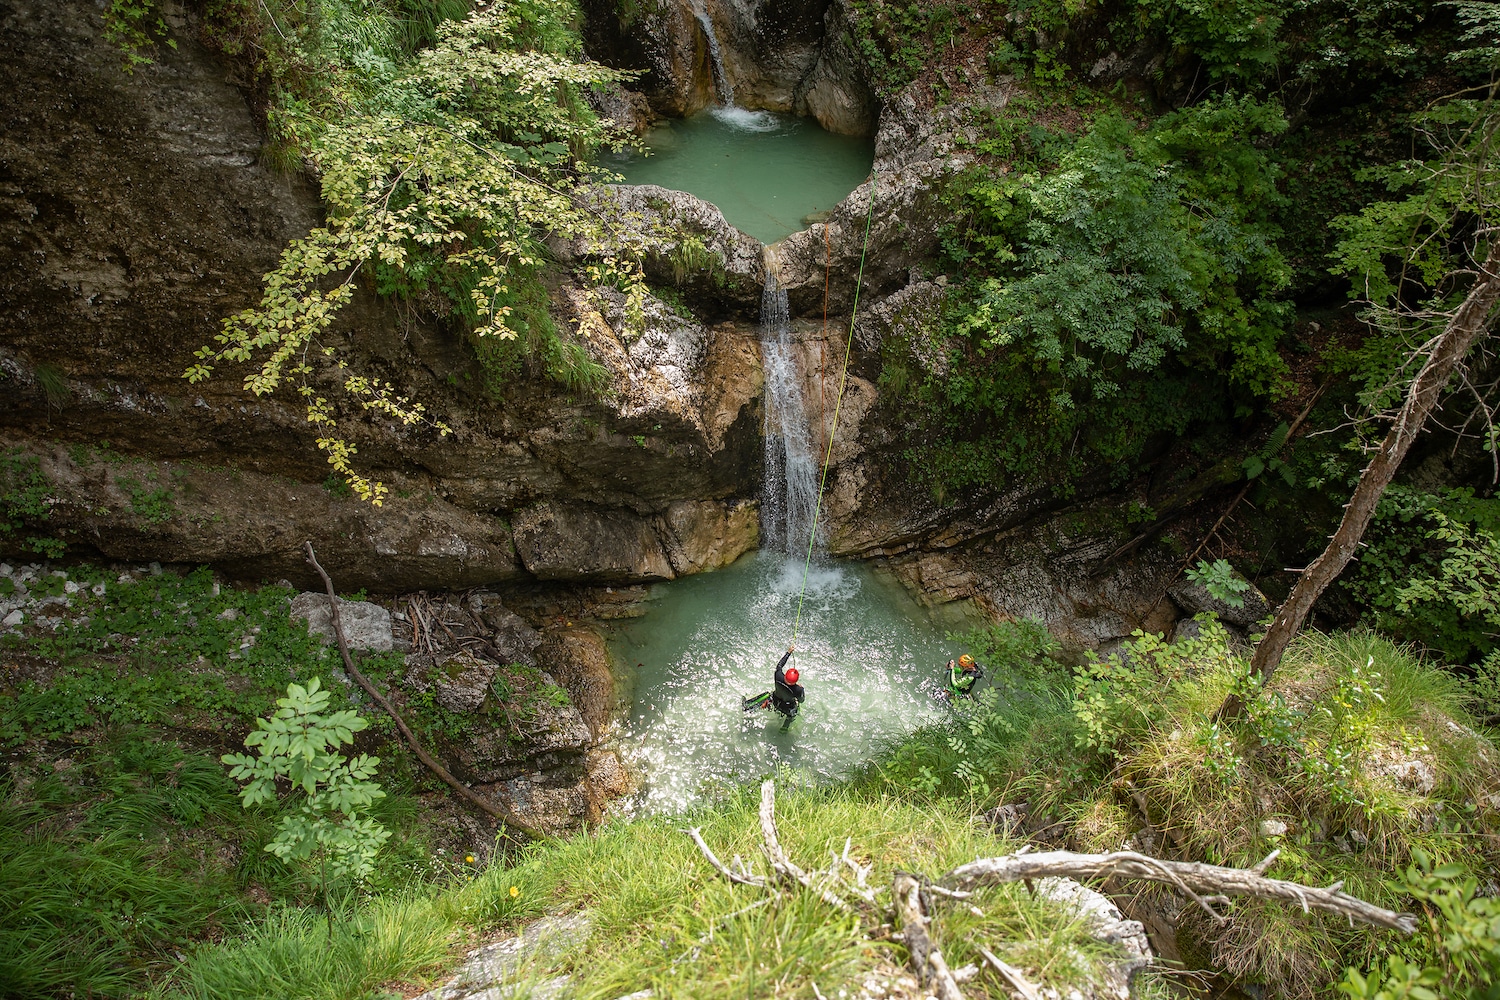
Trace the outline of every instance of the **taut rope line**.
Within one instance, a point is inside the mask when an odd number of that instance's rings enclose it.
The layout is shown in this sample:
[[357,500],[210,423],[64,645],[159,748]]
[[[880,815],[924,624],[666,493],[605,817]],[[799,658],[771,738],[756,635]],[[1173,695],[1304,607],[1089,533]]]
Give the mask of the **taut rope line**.
[[[792,637],[793,646],[797,637],[805,598],[806,587],[821,511],[821,505],[831,462],[832,447],[836,435],[843,397],[845,393],[854,332],[873,215],[873,205],[878,174],[872,170],[870,195],[868,201],[866,225],[851,314],[840,384],[828,438],[804,567],[801,589],[799,596]],[[825,287],[828,279],[825,271]],[[825,238],[828,231],[825,224]]]

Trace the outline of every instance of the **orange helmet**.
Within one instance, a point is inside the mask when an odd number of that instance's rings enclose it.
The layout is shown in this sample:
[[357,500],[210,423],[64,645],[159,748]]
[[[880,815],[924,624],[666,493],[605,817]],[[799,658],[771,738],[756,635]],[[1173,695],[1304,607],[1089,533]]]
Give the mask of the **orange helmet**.
[[976,667],[975,659],[970,654],[964,654],[959,657],[958,662],[959,666],[965,670],[970,670]]
[[788,684],[795,684],[798,682],[800,675],[795,666],[785,671],[785,679]]

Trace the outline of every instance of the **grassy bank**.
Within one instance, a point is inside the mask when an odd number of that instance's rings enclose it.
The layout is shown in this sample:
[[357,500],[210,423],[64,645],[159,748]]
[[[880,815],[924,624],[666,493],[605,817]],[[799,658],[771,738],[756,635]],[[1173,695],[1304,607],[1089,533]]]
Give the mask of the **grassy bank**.
[[[649,987],[659,996],[800,996],[858,989],[868,976],[898,980],[905,948],[807,893],[762,905],[759,891],[727,885],[704,862],[681,828],[697,825],[721,857],[759,858],[755,804],[746,790],[704,806],[691,816],[614,820],[592,833],[487,859],[485,849],[439,855],[432,838],[432,808],[395,757],[379,770],[388,792],[373,815],[394,832],[364,885],[343,887],[326,907],[311,867],[283,864],[264,850],[286,805],[242,809],[218,754],[232,750],[286,682],[328,675],[325,650],[285,615],[286,591],[216,588],[208,575],[108,575],[85,569],[29,584],[63,598],[0,640],[6,671],[0,702],[7,765],[0,779],[0,909],[16,916],[0,926],[0,993],[30,996],[352,997],[406,994],[442,975],[463,951],[548,914],[588,914],[590,939],[537,962],[527,976],[571,975],[578,996],[610,999]],[[1245,661],[1216,623],[1198,623],[1198,636],[1169,644],[1143,635],[1112,657],[1071,668],[1054,661],[1043,630],[1011,627],[973,638],[998,685],[960,709],[950,724],[913,733],[839,788],[800,787],[786,775],[777,811],[788,853],[811,869],[845,846],[886,886],[897,869],[936,875],[962,862],[1015,849],[1020,840],[1093,852],[1129,847],[1161,857],[1247,867],[1279,849],[1272,876],[1345,890],[1394,909],[1422,909],[1403,873],[1417,861],[1490,880],[1500,868],[1500,755],[1465,711],[1471,693],[1439,665],[1371,633],[1305,634],[1239,729],[1210,723],[1214,707],[1245,678]],[[1352,968],[1370,968],[1393,956],[1467,976],[1441,943],[1442,919],[1405,942],[1268,902],[1239,901],[1222,927],[1163,892],[1108,884],[1176,920],[1180,961],[1288,996],[1320,995]],[[952,965],[973,961],[982,943],[1041,984],[1061,989],[1098,980],[1110,950],[1056,906],[1014,887],[986,891],[976,914],[945,907],[935,932]],[[1000,831],[980,814],[1011,804],[1014,824]],[[1005,995],[998,985],[973,982],[967,996]],[[436,733],[442,719],[414,720]]]
[[[613,999],[649,987],[657,997],[812,997],[814,983],[827,997],[858,989],[870,975],[894,983],[906,958],[897,940],[872,940],[858,919],[806,893],[767,902],[764,891],[730,884],[712,871],[682,828],[695,825],[718,854],[758,860],[757,799],[747,790],[688,816],[611,823],[594,834],[536,847],[440,893],[396,905],[389,900],[365,906],[353,920],[335,922],[331,946],[323,924],[287,913],[267,921],[248,937],[201,950],[179,969],[161,996],[204,998],[259,996],[354,998],[430,971],[445,941],[458,946],[514,928],[544,914],[586,912],[593,928],[587,939],[531,963],[518,978],[538,982],[560,974],[571,974],[573,997]],[[777,803],[778,824],[787,853],[806,867],[822,866],[850,840],[852,856],[873,867],[870,885],[889,885],[895,869],[937,873],[968,860],[1014,848],[956,803],[919,805],[890,796],[803,787],[784,791]],[[1085,986],[1098,980],[1113,947],[1094,940],[1078,917],[1016,885],[986,890],[972,902],[984,915],[947,907],[937,941],[955,966],[980,959],[972,944],[985,943],[1010,963],[1030,969],[1042,986]],[[975,984],[970,996],[1006,996],[998,985]]]

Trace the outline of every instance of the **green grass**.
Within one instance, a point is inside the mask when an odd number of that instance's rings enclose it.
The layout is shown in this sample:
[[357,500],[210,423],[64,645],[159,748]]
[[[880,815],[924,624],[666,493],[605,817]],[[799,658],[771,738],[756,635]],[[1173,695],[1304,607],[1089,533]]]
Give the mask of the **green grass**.
[[311,908],[277,907],[230,944],[209,946],[197,952],[168,983],[153,991],[152,996],[209,1000],[242,1000],[254,997],[276,997],[285,1000],[333,1000],[374,996],[381,984],[408,979],[433,970],[446,958],[456,930],[452,922],[437,910],[431,897],[396,894],[375,899],[329,917]]
[[[1087,665],[1075,675],[1073,692],[979,702],[952,727],[924,730],[871,765],[859,781],[868,787],[971,801],[977,806],[1027,800],[1034,815],[1058,822],[1072,848],[1090,851],[1112,851],[1144,829],[1143,801],[1158,832],[1152,851],[1180,859],[1250,867],[1275,848],[1281,851],[1272,876],[1322,886],[1341,880],[1352,894],[1401,910],[1414,904],[1393,881],[1418,849],[1481,874],[1500,868],[1491,795],[1500,790],[1500,755],[1464,712],[1464,691],[1458,679],[1414,650],[1371,633],[1305,634],[1294,643],[1265,696],[1256,701],[1246,726],[1220,729],[1210,718],[1247,666],[1212,626],[1202,641],[1171,646],[1140,636],[1125,651],[1129,661]],[[1210,965],[1285,996],[1311,996],[1340,979],[1348,964],[1361,968],[1398,941],[1272,903],[1241,901],[1229,928],[1211,927],[1189,912],[1181,934],[1191,962]],[[1402,764],[1431,770],[1432,788],[1395,781],[1388,772]],[[1399,945],[1408,956],[1431,959],[1435,941],[1423,939]],[[1283,837],[1261,834],[1265,818],[1289,825]]]
[[[854,988],[865,972],[905,965],[905,953],[898,941],[871,939],[869,927],[806,892],[776,894],[728,883],[711,870],[681,828],[694,824],[722,857],[742,856],[759,865],[758,796],[748,789],[687,816],[618,821],[566,841],[532,845],[507,865],[495,865],[467,883],[432,895],[378,900],[329,928],[313,916],[278,910],[243,938],[198,950],[158,996],[216,998],[271,995],[339,1000],[364,996],[378,983],[419,981],[466,931],[492,935],[548,914],[584,912],[593,926],[587,940],[532,960],[517,973],[521,982],[539,982],[563,972],[572,975],[574,997],[605,1000],[648,987],[659,997],[725,998],[810,995],[814,982],[828,996]],[[822,867],[850,841],[852,856],[873,867],[871,886],[888,886],[897,868],[934,875],[974,858],[1014,849],[953,803],[924,807],[888,796],[790,786],[783,778],[776,811],[784,848],[806,869]],[[1044,985],[1083,984],[1099,976],[1099,963],[1115,954],[1111,946],[1095,941],[1074,915],[1016,885],[987,889],[972,901],[984,915],[941,904],[934,935],[955,966],[979,959],[972,943],[984,943]],[[1009,995],[982,977],[965,994],[979,998]]]

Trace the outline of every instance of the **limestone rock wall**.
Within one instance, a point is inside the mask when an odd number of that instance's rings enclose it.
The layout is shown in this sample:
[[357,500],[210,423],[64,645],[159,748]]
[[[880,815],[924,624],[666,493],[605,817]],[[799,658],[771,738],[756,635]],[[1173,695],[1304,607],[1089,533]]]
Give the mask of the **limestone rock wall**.
[[[680,503],[707,505],[725,519],[754,501],[759,460],[758,365],[753,329],[732,318],[710,328],[651,301],[644,331],[626,334],[620,303],[564,285],[556,291],[555,313],[614,377],[614,393],[577,395],[534,373],[520,373],[497,400],[479,389],[485,377],[461,335],[366,295],[357,299],[329,339],[360,369],[389,380],[450,423],[453,434],[387,424],[353,410],[342,425],[359,449],[358,463],[391,489],[379,509],[350,498],[330,474],[293,391],[257,399],[243,392],[232,366],[196,387],[180,378],[198,347],[211,341],[224,317],[259,300],[261,279],[288,241],[321,221],[317,193],[304,179],[277,175],[261,163],[259,123],[217,56],[195,43],[191,23],[173,12],[176,49],[162,48],[154,64],[123,74],[118,52],[102,40],[99,9],[52,0],[17,0],[0,8],[0,36],[10,57],[0,67],[7,99],[0,114],[0,290],[0,443],[34,457],[56,490],[46,531],[62,536],[75,556],[211,564],[236,576],[313,582],[298,549],[311,538],[341,586],[393,590],[607,577],[618,582],[664,579],[719,563],[744,549],[673,530],[665,518]],[[652,556],[587,572],[518,554],[512,520],[552,500],[612,533],[600,546],[639,545]]]
[[737,106],[809,115],[832,132],[870,136],[875,130],[878,102],[850,42],[848,18],[841,0],[652,0],[626,8],[607,0],[588,0],[584,5],[586,47],[593,57],[614,67],[642,73],[634,84],[656,114],[683,118],[725,98],[715,85],[711,48],[703,20],[712,25],[721,60],[721,70]]

